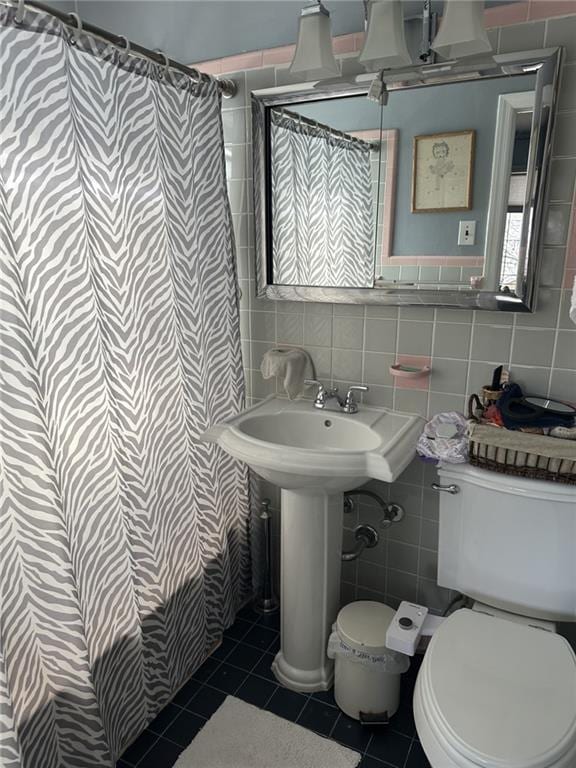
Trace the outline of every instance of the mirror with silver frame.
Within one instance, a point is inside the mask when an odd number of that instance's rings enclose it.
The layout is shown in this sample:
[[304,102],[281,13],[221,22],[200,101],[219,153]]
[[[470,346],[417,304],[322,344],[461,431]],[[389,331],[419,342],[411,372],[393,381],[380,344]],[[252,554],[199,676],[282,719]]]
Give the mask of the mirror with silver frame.
[[386,95],[383,106],[367,97],[374,76],[359,76],[354,82],[334,81],[285,86],[252,93],[258,295],[272,299],[322,302],[459,307],[509,311],[533,311],[537,286],[542,223],[562,50],[548,49],[383,71]]

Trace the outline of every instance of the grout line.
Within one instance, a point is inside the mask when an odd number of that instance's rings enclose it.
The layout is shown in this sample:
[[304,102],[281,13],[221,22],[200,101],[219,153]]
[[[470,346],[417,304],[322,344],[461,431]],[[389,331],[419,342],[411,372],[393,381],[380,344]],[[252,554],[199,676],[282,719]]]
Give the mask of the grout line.
[[152,750],[156,745],[160,739],[161,737],[155,734],[152,734],[157,736],[156,740],[153,743],[150,747],[142,756],[136,763],[133,763],[134,768],[138,768],[136,767],[141,764],[144,759]]

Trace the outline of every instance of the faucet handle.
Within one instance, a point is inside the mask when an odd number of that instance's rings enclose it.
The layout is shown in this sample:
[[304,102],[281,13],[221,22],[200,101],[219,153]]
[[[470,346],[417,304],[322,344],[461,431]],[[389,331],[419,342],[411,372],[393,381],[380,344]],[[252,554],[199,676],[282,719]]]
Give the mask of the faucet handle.
[[344,403],[344,404],[342,409],[344,413],[350,414],[354,414],[358,412],[358,405],[355,398],[354,391],[365,392],[369,391],[369,387],[366,385],[353,385],[349,387]]
[[314,386],[318,387],[314,401],[314,406],[318,408],[323,408],[325,404],[327,397],[328,393],[323,383],[315,379],[305,379],[304,382],[305,385]]

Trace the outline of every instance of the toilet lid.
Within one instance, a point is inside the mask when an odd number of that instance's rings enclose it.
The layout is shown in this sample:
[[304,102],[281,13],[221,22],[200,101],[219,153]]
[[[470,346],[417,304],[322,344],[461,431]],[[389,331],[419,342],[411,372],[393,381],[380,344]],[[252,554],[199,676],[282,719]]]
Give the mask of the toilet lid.
[[425,657],[421,672],[431,718],[449,745],[474,764],[496,768],[546,768],[576,744],[576,656],[565,639],[556,634],[515,622],[464,609],[456,612],[443,622],[434,635]]

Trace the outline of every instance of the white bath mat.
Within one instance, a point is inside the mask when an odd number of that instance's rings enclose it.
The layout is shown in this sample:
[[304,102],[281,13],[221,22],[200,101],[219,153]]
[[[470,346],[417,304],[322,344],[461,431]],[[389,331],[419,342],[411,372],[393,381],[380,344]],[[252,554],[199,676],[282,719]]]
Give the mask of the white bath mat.
[[322,737],[300,726],[251,705],[229,695],[180,757],[173,768],[354,768],[360,763],[360,754]]

